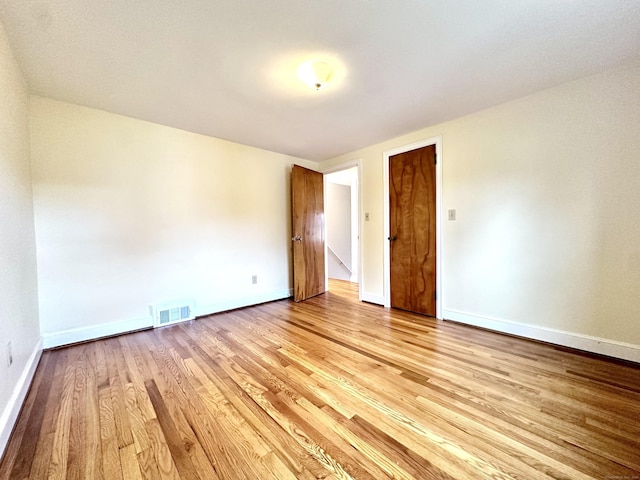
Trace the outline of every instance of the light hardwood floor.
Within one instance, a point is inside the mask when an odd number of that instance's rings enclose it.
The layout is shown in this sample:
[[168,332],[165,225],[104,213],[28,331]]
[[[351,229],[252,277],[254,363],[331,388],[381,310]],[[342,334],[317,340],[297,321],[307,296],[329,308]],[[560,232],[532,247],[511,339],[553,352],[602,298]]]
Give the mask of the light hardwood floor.
[[298,305],[286,300],[216,315],[168,327],[102,340],[44,353],[33,384],[0,467],[0,479],[272,479],[279,478],[372,479],[397,478],[442,479],[567,479],[630,480],[640,478],[640,367],[574,353],[559,348],[358,302],[352,284],[332,281],[330,292]]

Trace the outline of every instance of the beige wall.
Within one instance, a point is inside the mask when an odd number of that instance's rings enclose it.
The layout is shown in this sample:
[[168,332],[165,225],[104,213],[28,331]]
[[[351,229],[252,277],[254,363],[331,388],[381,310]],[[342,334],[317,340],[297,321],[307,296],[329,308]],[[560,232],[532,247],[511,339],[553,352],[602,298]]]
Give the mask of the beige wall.
[[443,211],[457,209],[457,221],[443,220],[442,241],[444,317],[519,333],[546,332],[551,340],[568,333],[576,342],[606,340],[614,347],[640,347],[640,114],[640,65],[632,66],[579,80],[462,118],[422,130],[323,162],[322,168],[358,158],[362,159],[362,212],[370,213],[370,221],[362,223],[363,289],[367,297],[383,297],[383,152],[423,139],[442,135],[443,155]]
[[[34,362],[33,355],[37,352],[40,338],[38,317],[36,262],[29,149],[28,112],[29,98],[26,85],[14,60],[3,27],[0,23],[0,456],[21,402],[18,392],[28,387],[25,371],[30,369],[29,361]],[[13,365],[7,366],[7,342],[12,343]]]
[[[38,251],[41,324],[46,346],[82,337],[149,325],[148,305],[178,299],[195,299],[197,315],[287,296],[291,287],[290,268],[289,170],[293,162],[313,168],[314,164],[295,158],[100,111],[34,96],[31,102],[32,150],[35,216]],[[251,285],[252,274],[259,276],[257,285]]]

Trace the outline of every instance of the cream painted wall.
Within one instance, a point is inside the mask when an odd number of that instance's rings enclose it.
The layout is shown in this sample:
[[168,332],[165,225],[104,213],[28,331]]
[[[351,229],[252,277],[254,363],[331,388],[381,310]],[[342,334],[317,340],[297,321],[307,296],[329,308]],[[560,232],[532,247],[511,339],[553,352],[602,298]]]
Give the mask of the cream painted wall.
[[[38,317],[37,278],[29,147],[29,132],[28,128],[29,98],[26,85],[14,59],[3,28],[0,23],[0,456],[3,450],[31,378],[29,373],[38,359],[40,334]],[[12,346],[13,364],[7,367],[7,344],[10,340]]]
[[632,359],[640,360],[640,309],[640,97],[640,64],[579,80],[502,105],[322,162],[322,169],[356,158],[362,158],[362,212],[369,212],[371,221],[362,223],[363,296],[383,299],[383,152],[416,141],[441,135],[443,144],[443,210],[457,209],[457,221],[443,221],[443,298],[445,317],[524,334],[533,330],[561,336],[567,333],[577,341],[589,340],[591,347],[601,340],[633,349]]
[[[38,253],[41,324],[46,346],[96,332],[111,333],[110,323],[123,330],[149,325],[148,305],[178,299],[195,299],[197,315],[288,296],[291,287],[289,170],[293,162],[312,168],[318,164],[291,157],[96,110],[33,96],[31,102],[31,115],[35,218]],[[258,275],[258,283],[252,286],[251,275]]]

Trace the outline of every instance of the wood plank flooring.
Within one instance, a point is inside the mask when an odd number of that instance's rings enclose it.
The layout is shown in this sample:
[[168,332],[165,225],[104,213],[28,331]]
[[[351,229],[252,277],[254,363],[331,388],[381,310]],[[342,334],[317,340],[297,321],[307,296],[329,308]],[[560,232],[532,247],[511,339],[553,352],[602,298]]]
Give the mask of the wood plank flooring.
[[640,367],[588,356],[524,340],[358,302],[351,283],[333,281],[330,292],[299,304],[285,300],[212,316],[167,327],[45,352],[0,467],[0,479],[361,479],[626,479],[640,479]]

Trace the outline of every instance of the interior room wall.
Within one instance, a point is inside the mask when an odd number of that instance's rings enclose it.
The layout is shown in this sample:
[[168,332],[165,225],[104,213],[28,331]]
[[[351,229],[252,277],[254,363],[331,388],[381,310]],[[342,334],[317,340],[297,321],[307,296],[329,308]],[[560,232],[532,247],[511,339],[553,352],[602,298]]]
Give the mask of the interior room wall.
[[[198,315],[289,296],[291,285],[291,232],[289,172],[293,162],[313,169],[318,164],[299,159],[93,109],[33,96],[31,102],[32,153],[35,215],[39,271],[40,317],[45,346],[145,327],[151,323],[148,305],[182,299],[194,299]],[[257,275],[257,284],[252,284],[253,275]]]
[[328,254],[328,278],[351,280],[352,263],[351,218],[351,187],[327,181],[325,210],[326,224],[326,237],[327,245],[330,250]]
[[640,65],[634,64],[548,89],[524,98],[352,152],[321,163],[323,170],[355,158],[362,158],[362,214],[369,213],[369,220],[362,222],[363,298],[383,303],[383,152],[424,139],[441,136],[443,148],[443,210],[456,209],[456,221],[444,220],[442,232],[443,290],[441,298],[446,318],[597,351],[640,361],[640,294],[640,168]]
[[[27,389],[40,352],[40,335],[38,315],[36,253],[33,218],[32,189],[30,165],[28,117],[29,111],[29,97],[27,87],[14,59],[3,28],[0,23],[0,456],[2,454]],[[8,366],[8,358],[11,354],[12,364]]]

